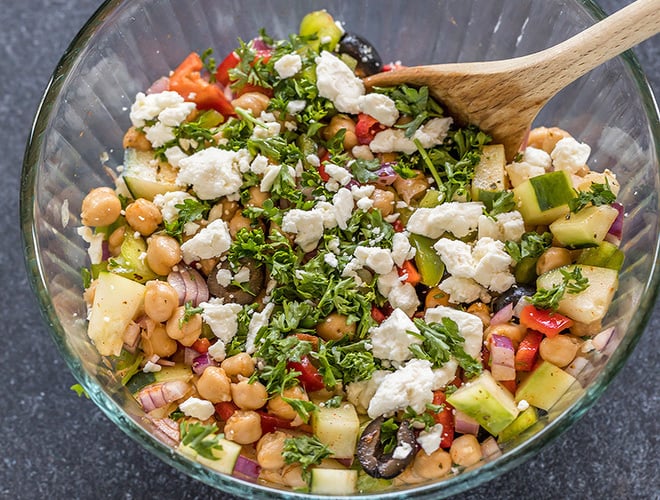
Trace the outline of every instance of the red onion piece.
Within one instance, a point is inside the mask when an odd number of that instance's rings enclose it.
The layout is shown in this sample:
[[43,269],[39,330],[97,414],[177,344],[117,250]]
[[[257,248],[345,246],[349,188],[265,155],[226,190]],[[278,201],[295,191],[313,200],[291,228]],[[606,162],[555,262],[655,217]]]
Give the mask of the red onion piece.
[[524,296],[517,302],[513,309],[513,317],[519,318],[522,311],[524,307],[530,304],[530,303],[527,299],[530,297]]
[[594,336],[591,341],[594,348],[600,352],[603,352],[607,346],[614,336],[614,328],[610,327]]
[[171,446],[178,446],[180,439],[180,431],[178,423],[169,418],[152,418],[151,420],[155,426],[155,430],[154,434],[167,444]]
[[191,348],[185,346],[184,351],[184,364],[187,366],[192,366],[193,363],[195,359],[199,356],[199,352]]
[[197,307],[200,303],[208,300],[209,296],[208,287],[205,280],[198,271],[188,266],[180,265],[173,269],[170,273],[167,278],[168,283],[176,290],[179,296],[179,306],[183,305],[188,302],[192,302],[193,306]]
[[112,256],[109,249],[109,244],[107,240],[103,240],[101,245],[102,253],[102,261],[106,261]]
[[164,359],[159,359],[156,363],[162,366],[175,366],[176,364],[175,362],[170,360]]
[[578,356],[566,367],[564,369],[565,372],[574,377],[575,377],[590,363],[585,357]]
[[169,90],[169,77],[164,76],[153,82],[151,86],[147,89],[146,94],[154,94],[163,92]]
[[191,366],[195,374],[201,375],[205,369],[209,366],[215,366],[216,362],[207,354],[209,353],[203,353],[205,354],[198,355],[193,361]]
[[490,344],[491,362],[491,373],[495,379],[504,381],[511,380],[515,380],[515,354],[512,342],[508,337],[493,334],[491,337]]
[[513,315],[513,304],[509,303],[492,316],[490,320],[490,324],[493,325],[503,324],[508,322],[512,319]]
[[479,431],[480,425],[476,420],[459,410],[455,410],[455,431],[462,434],[472,434],[476,436]]
[[377,179],[376,183],[380,185],[390,185],[397,179],[397,175],[393,168],[393,163],[387,162],[383,163],[379,169],[375,171],[379,178]]
[[252,47],[254,51],[269,51],[271,50],[271,46],[270,46],[260,37],[252,39]]
[[618,210],[618,214],[616,218],[610,227],[607,234],[612,236],[620,241],[622,237],[623,230],[624,212],[624,207],[621,203],[615,202],[610,205]]
[[501,455],[502,453],[496,440],[491,436],[490,436],[481,443],[482,454],[484,458],[493,459]]
[[261,468],[258,463],[252,460],[241,455],[239,455],[234,468],[233,475],[241,475],[251,479],[257,479],[260,473]]
[[186,382],[180,381],[171,381],[169,382],[157,383],[148,386],[140,391],[137,396],[138,401],[146,412],[162,407],[180,398],[189,390],[189,386]]
[[139,341],[140,337],[141,330],[140,325],[132,321],[128,325],[123,334],[124,349],[131,353],[135,352],[135,350]]
[[335,460],[343,465],[348,468],[349,468],[352,466],[354,459],[354,457],[349,457],[351,458],[336,458]]

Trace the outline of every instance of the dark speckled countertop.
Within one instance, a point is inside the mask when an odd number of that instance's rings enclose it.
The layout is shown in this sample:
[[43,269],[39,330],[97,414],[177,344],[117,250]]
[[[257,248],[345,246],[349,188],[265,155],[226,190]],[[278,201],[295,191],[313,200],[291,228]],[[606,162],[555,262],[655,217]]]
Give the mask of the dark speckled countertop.
[[[3,347],[0,351],[0,381],[6,388],[0,410],[0,498],[74,498],[81,499],[110,498],[232,498],[190,478],[153,457],[130,440],[89,401],[78,397],[68,388],[75,383],[55,347],[40,316],[24,269],[18,219],[18,192],[23,150],[40,97],[61,54],[87,19],[101,3],[97,0],[3,0],[0,12],[0,113],[2,117],[0,171],[4,180],[0,189],[0,222],[4,229],[0,244],[0,267],[5,284],[0,289]],[[530,461],[460,497],[475,499],[500,498],[660,498],[660,463],[658,449],[658,372],[660,307],[656,307],[646,332],[627,363],[595,406],[574,426]],[[660,84],[660,40],[658,36],[634,49],[657,95]],[[629,2],[608,0],[601,3],[609,13]]]

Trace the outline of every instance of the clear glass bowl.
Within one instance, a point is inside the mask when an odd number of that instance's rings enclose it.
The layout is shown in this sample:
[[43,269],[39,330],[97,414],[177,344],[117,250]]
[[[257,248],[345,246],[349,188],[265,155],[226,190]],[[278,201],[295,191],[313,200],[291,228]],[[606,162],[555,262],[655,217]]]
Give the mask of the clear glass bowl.
[[[110,0],[103,5],[74,40],[58,66],[40,107],[26,154],[22,178],[21,214],[27,266],[52,336],[73,373],[99,407],[133,439],[165,461],[200,480],[232,494],[291,498],[301,494],[256,485],[213,472],[175,453],[155,437],[153,427],[134,400],[102,362],[87,336],[80,273],[88,258],[82,239],[76,234],[82,198],[90,188],[110,183],[106,170],[122,162],[122,137],[129,124],[127,111],[135,95],[177,65],[191,50],[200,51],[212,46],[220,57],[236,45],[236,38],[250,39],[262,26],[278,38],[296,31],[303,14],[324,7],[352,31],[368,38],[387,61],[399,60],[407,64],[492,60],[524,55],[554,45],[592,24],[604,13],[590,1],[420,0],[325,1],[293,0],[278,2],[250,0]],[[438,498],[466,490],[523,462],[567,428],[594,403],[623,364],[642,333],[654,304],[659,276],[656,266],[659,239],[658,212],[660,134],[657,109],[640,67],[629,53],[600,67],[559,93],[540,114],[536,123],[562,127],[592,146],[591,167],[596,170],[611,168],[623,185],[619,197],[627,211],[623,248],[627,258],[620,276],[620,287],[605,324],[616,327],[616,336],[604,354],[579,376],[585,390],[570,390],[541,423],[505,448],[503,455],[443,481],[379,494],[381,498],[425,497]]]

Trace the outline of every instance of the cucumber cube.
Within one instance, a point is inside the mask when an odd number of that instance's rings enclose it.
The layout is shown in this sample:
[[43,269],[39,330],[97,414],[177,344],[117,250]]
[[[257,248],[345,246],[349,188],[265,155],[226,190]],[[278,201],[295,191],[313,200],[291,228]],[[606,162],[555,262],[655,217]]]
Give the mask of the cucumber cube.
[[556,240],[563,246],[570,248],[577,248],[592,247],[603,241],[610,227],[618,215],[618,210],[612,206],[606,205],[590,206],[583,209],[576,213],[570,213],[564,217],[556,220],[550,224],[549,228]]
[[520,385],[516,392],[515,399],[517,403],[524,400],[531,405],[547,411],[558,402],[562,395],[575,383],[577,383],[575,378],[560,368],[547,361],[543,361]]
[[559,170],[531,178],[517,186],[513,191],[519,211],[528,225],[546,225],[569,213],[568,202],[577,196],[572,184],[570,176],[567,172]]
[[311,492],[314,493],[330,495],[348,495],[354,493],[356,489],[358,474],[357,470],[328,469],[320,468],[316,468],[311,470]]
[[313,413],[312,420],[312,427],[314,435],[324,444],[330,448],[333,452],[332,458],[352,458],[355,452],[360,430],[360,424],[358,416],[354,406],[348,402],[337,408],[320,407]]

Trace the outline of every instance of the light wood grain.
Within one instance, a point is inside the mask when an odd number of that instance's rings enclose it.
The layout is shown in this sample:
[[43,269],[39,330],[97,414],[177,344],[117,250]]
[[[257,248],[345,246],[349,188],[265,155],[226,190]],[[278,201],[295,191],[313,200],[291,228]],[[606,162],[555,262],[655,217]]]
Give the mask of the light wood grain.
[[549,99],[566,86],[604,62],[660,32],[660,0],[638,0],[564,42],[537,53],[512,59],[496,61],[434,65],[412,67],[376,74],[365,79],[366,88],[391,86],[406,83],[417,86],[427,85],[430,91],[459,122],[476,124],[493,136],[494,142],[504,144],[508,160],[515,155],[535,117]]

